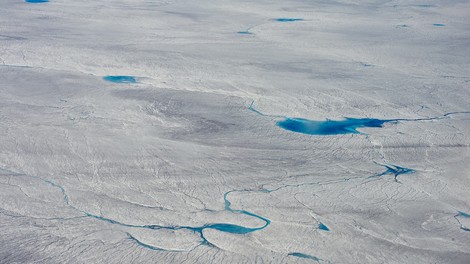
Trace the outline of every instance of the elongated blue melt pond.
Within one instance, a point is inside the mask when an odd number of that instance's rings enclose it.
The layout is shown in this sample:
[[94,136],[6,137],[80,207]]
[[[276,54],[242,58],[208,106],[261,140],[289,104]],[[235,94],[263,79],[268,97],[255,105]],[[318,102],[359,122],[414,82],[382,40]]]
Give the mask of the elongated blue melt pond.
[[217,224],[214,224],[205,226],[204,228],[213,229],[224,232],[236,234],[245,234],[253,232],[262,229],[260,228],[249,228],[241,226],[230,224],[221,223]]
[[25,2],[30,3],[45,3],[50,1],[47,0],[25,0]]
[[446,24],[437,23],[435,24],[433,24],[433,26],[440,27],[444,27],[445,25]]
[[276,21],[281,22],[291,22],[302,21],[305,19],[297,18],[277,18]]
[[320,222],[319,227],[320,230],[329,231],[330,231],[330,230],[327,226]]
[[247,30],[245,31],[239,31],[236,33],[244,35],[250,35],[254,33],[252,33]]
[[398,120],[386,120],[366,118],[362,118],[358,119],[354,118],[347,118],[343,120],[335,121],[337,120],[316,121],[300,118],[285,118],[284,120],[277,122],[277,125],[282,128],[291,131],[305,134],[316,135],[327,135],[350,134],[357,134],[361,133],[355,129],[363,127],[382,127],[384,123],[396,121]]
[[290,256],[294,256],[295,257],[309,259],[317,261],[320,261],[320,259],[314,256],[309,255],[302,253],[296,252],[291,253],[287,254]]
[[119,83],[137,83],[137,81],[135,77],[131,76],[104,76],[103,79],[110,82]]

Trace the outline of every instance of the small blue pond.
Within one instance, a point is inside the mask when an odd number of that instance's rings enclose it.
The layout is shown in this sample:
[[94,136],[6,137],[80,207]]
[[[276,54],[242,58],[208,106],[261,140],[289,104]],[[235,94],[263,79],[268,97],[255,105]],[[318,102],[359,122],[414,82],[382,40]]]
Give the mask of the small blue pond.
[[47,0],[25,0],[25,2],[30,3],[45,3],[50,1]]
[[119,83],[137,83],[137,81],[135,77],[131,76],[104,76],[103,79],[110,82]]
[[330,231],[330,230],[327,226],[320,222],[319,225],[319,227],[317,227],[321,230],[328,231]]
[[287,254],[290,256],[294,256],[295,257],[309,259],[317,261],[320,261],[320,259],[314,256],[309,255],[302,253],[296,252],[291,253]]
[[438,27],[443,27],[447,25],[439,23],[438,23],[436,23],[434,24],[432,25]]
[[350,134],[361,134],[357,130],[357,128],[368,127],[382,127],[384,123],[396,121],[398,120],[385,120],[369,118],[347,118],[343,120],[337,120],[316,121],[300,118],[285,118],[284,120],[277,122],[278,126],[284,129],[295,132],[312,135],[327,135]]
[[416,171],[415,170],[399,166],[391,164],[383,164],[375,163],[386,168],[386,171],[382,172],[382,173],[371,176],[369,178],[381,177],[387,175],[391,174],[393,175],[396,182],[398,182],[398,177],[401,175],[414,173]]
[[239,31],[236,33],[244,35],[250,35],[254,33],[252,33],[247,30],[245,31]]
[[275,19],[276,21],[281,22],[291,22],[302,21],[305,19],[297,18],[279,18]]
[[388,169],[381,175],[392,174],[398,176],[404,174],[408,174],[416,172],[412,169],[407,168],[394,165],[382,165]]

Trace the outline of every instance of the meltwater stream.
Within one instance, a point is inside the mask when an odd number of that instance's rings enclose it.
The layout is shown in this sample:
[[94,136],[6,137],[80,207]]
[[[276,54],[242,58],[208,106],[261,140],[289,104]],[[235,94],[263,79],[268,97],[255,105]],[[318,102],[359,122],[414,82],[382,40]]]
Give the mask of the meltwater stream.
[[[254,190],[232,190],[225,193],[223,197],[224,201],[224,210],[236,214],[241,214],[261,220],[264,224],[258,227],[248,227],[227,223],[208,223],[201,226],[176,226],[146,225],[134,225],[128,224],[84,211],[70,203],[67,193],[64,187],[50,180],[37,176],[20,173],[5,169],[0,168],[0,174],[5,171],[8,175],[15,176],[31,177],[42,181],[57,189],[62,193],[64,204],[88,217],[107,222],[113,224],[131,228],[140,228],[156,230],[162,229],[171,230],[178,230],[185,229],[198,233],[201,239],[200,245],[214,246],[204,236],[203,230],[208,229],[212,229],[227,233],[238,234],[246,234],[264,229],[270,225],[271,221],[264,217],[245,210],[239,210],[231,208],[231,203],[228,197],[232,192],[273,192],[283,188],[320,184],[320,183],[287,184],[277,188],[272,189]],[[456,114],[470,113],[470,112],[453,112],[445,114],[439,117],[410,119],[386,119],[362,118],[347,118],[343,120],[333,121],[335,120],[317,121],[299,118],[292,118],[283,116],[267,115],[255,109],[252,103],[249,107],[250,110],[260,115],[281,120],[276,123],[279,127],[293,132],[314,135],[362,134],[356,129],[364,127],[381,127],[388,122],[415,121],[441,119]],[[389,174],[394,175],[396,181],[399,175],[415,172],[411,169],[389,164],[377,164],[386,167],[385,172],[371,177],[377,177]],[[135,78],[131,76],[108,76],[103,79],[108,81],[120,83],[131,83],[136,82]],[[156,247],[143,243],[129,233],[127,233],[129,239],[141,246],[154,250],[171,251],[175,251]],[[459,218],[466,218],[470,215],[459,211],[454,217],[459,223],[462,230],[466,231],[470,230],[461,223]],[[309,259],[319,261],[316,257],[297,252],[291,252],[290,256]],[[330,231],[330,228],[319,221],[318,229],[324,231]],[[343,181],[350,180],[349,178]]]
[[[254,228],[246,227],[233,224],[223,223],[209,223],[202,226],[172,226],[150,225],[136,225],[128,224],[87,212],[71,204],[68,196],[64,187],[61,186],[50,180],[37,176],[15,172],[8,169],[0,168],[0,176],[2,173],[12,176],[17,176],[28,177],[36,179],[46,183],[55,188],[59,189],[63,196],[64,204],[88,217],[96,219],[113,224],[133,228],[141,228],[157,230],[161,229],[174,230],[179,230],[183,229],[190,230],[199,234],[201,241],[199,245],[213,245],[208,242],[203,233],[204,229],[212,229],[227,233],[238,234],[245,234],[264,229],[271,224],[269,219],[263,217],[245,210],[240,210],[232,209],[231,203],[228,199],[228,195],[233,192],[238,192],[238,190],[227,191],[224,195],[224,199],[225,205],[224,210],[237,214],[242,214],[262,220],[264,225]],[[128,238],[140,245],[150,249],[156,250],[173,251],[148,245],[140,241],[127,232]],[[242,191],[246,193],[246,190]]]
[[454,219],[456,219],[460,226],[460,230],[461,229],[464,231],[470,232],[470,227],[466,227],[459,219],[460,218],[470,218],[470,214],[461,211],[457,211],[459,212],[455,215],[454,214]]
[[[268,193],[275,192],[281,189],[290,187],[292,188],[311,185],[319,185],[332,184],[351,180],[354,178],[348,178],[343,180],[294,184],[286,184],[276,188],[270,189],[265,188],[253,190],[232,190],[225,193],[223,197],[224,201],[224,210],[236,214],[242,214],[259,219],[265,223],[261,226],[257,227],[248,227],[226,223],[210,223],[200,226],[181,226],[173,225],[169,226],[155,225],[136,225],[123,223],[112,219],[87,212],[71,204],[65,188],[51,180],[45,179],[41,177],[12,171],[4,168],[0,168],[0,175],[5,175],[23,177],[28,177],[36,179],[46,183],[51,186],[58,189],[62,194],[64,204],[90,218],[125,227],[158,230],[179,230],[183,229],[190,230],[199,234],[201,241],[198,245],[203,245],[214,246],[204,236],[203,231],[206,229],[212,229],[227,233],[238,234],[247,234],[264,229],[270,225],[271,221],[264,217],[245,210],[239,210],[231,208],[231,203],[227,196],[234,192],[259,192]],[[143,243],[129,233],[126,233],[129,239],[141,246],[154,250],[167,251],[182,251],[180,250],[170,250]],[[400,167],[393,165],[381,165],[388,169],[379,175],[383,175],[393,173],[397,174]],[[317,228],[322,231],[330,231],[330,228],[320,221]],[[296,252],[289,255],[302,258],[307,255]],[[456,217],[467,217],[468,215],[460,212]],[[364,179],[364,177],[357,177]]]

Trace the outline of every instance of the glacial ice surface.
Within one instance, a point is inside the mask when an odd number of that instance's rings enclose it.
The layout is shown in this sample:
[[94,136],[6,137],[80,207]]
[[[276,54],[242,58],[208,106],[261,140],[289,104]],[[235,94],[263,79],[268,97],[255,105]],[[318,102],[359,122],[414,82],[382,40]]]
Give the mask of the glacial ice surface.
[[106,0],[58,1],[0,0],[0,217],[0,263],[466,263],[470,263],[470,107],[469,1],[312,1],[302,0],[270,1]]

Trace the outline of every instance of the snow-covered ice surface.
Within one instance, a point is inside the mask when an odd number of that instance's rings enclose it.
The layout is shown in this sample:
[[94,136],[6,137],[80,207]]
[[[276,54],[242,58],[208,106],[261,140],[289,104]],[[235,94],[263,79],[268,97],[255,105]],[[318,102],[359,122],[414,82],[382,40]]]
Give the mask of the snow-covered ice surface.
[[57,0],[43,1],[1,0],[0,5],[0,263],[470,263],[470,1],[378,1],[156,0]]

